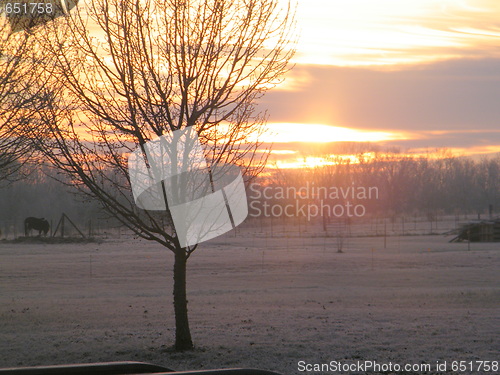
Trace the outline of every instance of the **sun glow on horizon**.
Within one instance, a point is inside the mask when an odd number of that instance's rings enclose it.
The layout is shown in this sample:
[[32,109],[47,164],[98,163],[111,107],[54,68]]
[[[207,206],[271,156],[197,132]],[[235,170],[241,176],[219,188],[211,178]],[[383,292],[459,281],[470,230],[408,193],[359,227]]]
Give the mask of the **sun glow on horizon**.
[[268,124],[269,132],[259,140],[270,143],[283,143],[298,142],[317,143],[340,142],[376,142],[394,140],[402,140],[408,138],[407,134],[382,131],[368,131],[342,127],[318,124],[283,123],[273,123]]
[[372,152],[367,152],[360,155],[347,154],[339,155],[311,156],[307,156],[290,160],[286,160],[276,159],[268,165],[268,168],[273,169],[302,169],[317,168],[342,164],[359,164],[361,160],[366,161],[373,159],[376,155]]

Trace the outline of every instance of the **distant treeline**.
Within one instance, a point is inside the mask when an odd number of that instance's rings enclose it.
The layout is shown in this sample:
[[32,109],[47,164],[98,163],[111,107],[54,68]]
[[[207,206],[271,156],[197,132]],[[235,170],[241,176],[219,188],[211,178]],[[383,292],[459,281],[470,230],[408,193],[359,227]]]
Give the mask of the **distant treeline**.
[[[258,216],[252,206],[252,202],[258,201],[253,207],[261,210],[264,203],[284,206],[293,204],[289,211],[301,215],[300,204],[314,205],[321,209],[322,205],[362,205],[366,214],[387,217],[394,215],[412,215],[427,216],[439,214],[487,214],[491,205],[494,215],[500,215],[500,156],[478,160],[465,157],[456,157],[447,155],[423,157],[381,153],[363,157],[359,155],[357,163],[341,157],[333,159],[331,165],[306,169],[273,169],[254,180],[247,188],[251,214]],[[111,221],[102,209],[100,203],[76,192],[67,178],[57,174],[48,167],[37,165],[27,165],[31,172],[26,178],[13,183],[0,185],[0,226],[7,222],[15,222],[18,228],[22,228],[22,222],[27,216],[44,217],[56,225],[63,212],[85,230],[89,222]]]
[[24,218],[29,216],[45,218],[55,226],[63,213],[67,214],[72,220],[84,230],[91,219],[104,218],[103,213],[98,202],[76,193],[76,191],[70,187],[71,183],[65,176],[59,175],[48,167],[41,165],[28,165],[24,169],[28,176],[11,183],[3,182],[0,186],[0,230],[6,225],[16,225],[18,232],[22,232]]
[[[340,157],[331,159],[330,165],[306,169],[276,169],[268,176],[259,178],[251,188],[249,195],[251,199],[269,200],[271,204],[289,204],[294,198],[318,205],[318,201],[324,204],[344,204],[348,201],[354,205],[361,204],[366,208],[366,213],[381,216],[402,215],[468,214],[489,213],[491,205],[494,214],[500,215],[500,156],[478,160],[466,157],[456,157],[443,152],[423,157],[385,153],[364,155],[359,155],[356,162]],[[278,187],[284,188],[285,196],[280,196]],[[290,193],[298,192],[295,198]],[[371,196],[366,195],[371,191]]]

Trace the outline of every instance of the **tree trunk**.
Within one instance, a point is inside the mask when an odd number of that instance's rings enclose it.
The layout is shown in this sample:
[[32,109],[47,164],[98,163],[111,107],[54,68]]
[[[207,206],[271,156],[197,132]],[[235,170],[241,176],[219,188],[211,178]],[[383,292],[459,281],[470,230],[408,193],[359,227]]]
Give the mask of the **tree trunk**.
[[193,345],[189,326],[187,305],[186,288],[186,265],[187,261],[184,249],[180,248],[175,251],[174,276],[174,304],[175,316],[176,330],[175,349],[179,351],[189,350],[193,349]]

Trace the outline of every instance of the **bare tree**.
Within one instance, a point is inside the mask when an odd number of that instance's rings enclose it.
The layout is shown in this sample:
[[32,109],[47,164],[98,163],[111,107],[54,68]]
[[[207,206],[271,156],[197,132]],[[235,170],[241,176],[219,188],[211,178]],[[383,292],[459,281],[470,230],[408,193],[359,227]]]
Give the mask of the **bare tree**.
[[[0,9],[2,13],[0,20],[0,180],[11,180],[17,178],[23,178],[25,174],[19,173],[34,151],[33,145],[29,139],[40,135],[36,115],[47,103],[47,87],[44,82],[39,79],[39,65],[46,63],[44,54],[37,54],[34,48],[37,44],[33,34],[37,26],[42,26],[51,20],[64,14],[63,9],[55,9],[53,3],[29,3],[24,0],[16,3],[0,0]],[[43,12],[33,11],[33,6],[43,7]],[[45,11],[50,9],[50,17]]]
[[[197,246],[183,246],[173,226],[170,207],[161,213],[138,209],[133,197],[126,159],[138,147],[150,168],[154,162],[146,150],[148,142],[184,129],[194,129],[205,150],[205,158],[210,169],[222,164],[238,165],[246,176],[255,176],[262,168],[268,156],[259,149],[258,137],[265,129],[266,115],[256,111],[256,101],[268,90],[281,82],[294,52],[291,38],[293,13],[289,7],[281,9],[278,0],[100,0],[89,3],[89,7],[53,24],[46,37],[40,36],[40,50],[54,60],[45,66],[45,79],[51,81],[52,90],[60,84],[61,91],[51,96],[51,104],[39,116],[50,134],[37,144],[54,165],[71,176],[73,182],[85,193],[100,200],[104,208],[140,237],[157,242],[174,252],[174,303],[176,327],[175,349],[183,351],[193,348],[188,319],[186,291],[186,262]],[[169,194],[162,181],[163,195]]]
[[12,34],[6,19],[0,19],[0,180],[10,179],[19,171],[29,152],[28,143],[17,133],[22,124],[22,116],[29,105],[29,96],[28,88],[30,77],[25,58],[30,49],[29,35],[25,33]]

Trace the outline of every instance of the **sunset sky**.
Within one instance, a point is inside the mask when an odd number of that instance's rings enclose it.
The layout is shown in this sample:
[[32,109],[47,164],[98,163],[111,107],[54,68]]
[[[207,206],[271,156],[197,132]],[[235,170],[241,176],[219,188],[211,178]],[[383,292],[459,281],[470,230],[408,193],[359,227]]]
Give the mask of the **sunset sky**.
[[[290,0],[297,3],[296,14],[298,41],[294,62],[295,66],[287,75],[284,83],[270,91],[259,103],[259,109],[268,112],[270,133],[262,140],[268,144],[274,143],[273,151],[282,162],[288,159],[290,167],[298,158],[304,159],[305,149],[314,154],[314,147],[304,146],[306,142],[370,142],[380,148],[399,148],[404,152],[421,153],[438,148],[447,148],[457,155],[493,155],[500,152],[500,0]],[[314,165],[318,163],[317,155],[309,155]],[[289,0],[278,0],[286,7]],[[322,152],[329,149],[322,146]]]
[[[298,0],[297,29],[300,37],[295,58],[296,67],[288,74],[286,83],[267,94],[261,102],[261,109],[267,109],[272,133],[266,140],[280,143],[278,151],[282,156],[287,148],[283,143],[294,142],[365,141],[380,142],[385,146],[397,146],[414,152],[443,147],[449,148],[458,154],[489,154],[500,151],[500,0]],[[289,147],[289,155],[293,158],[294,147]]]

